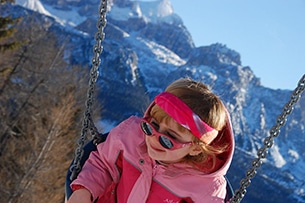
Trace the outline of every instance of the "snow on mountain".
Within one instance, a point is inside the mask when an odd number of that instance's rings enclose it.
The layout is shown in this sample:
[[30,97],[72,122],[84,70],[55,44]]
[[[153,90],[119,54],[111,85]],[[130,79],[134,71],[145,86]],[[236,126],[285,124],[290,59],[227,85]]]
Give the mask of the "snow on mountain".
[[44,4],[44,5],[38,0],[16,0],[16,4],[45,15],[53,18],[59,23],[64,26],[75,27],[86,19],[86,17],[82,16],[78,13],[78,8],[62,9],[58,8],[60,7],[55,7],[51,5]]
[[74,27],[85,21],[87,17],[79,15],[78,8],[72,7],[68,9],[60,9],[49,5],[45,5],[45,7],[51,14],[56,20],[57,22],[65,26],[69,26]]
[[169,0],[160,0],[156,1],[131,1],[133,2],[132,6],[128,7],[122,7],[115,4],[114,5],[113,4],[109,13],[109,16],[115,20],[126,20],[130,18],[142,18],[146,21],[144,22],[157,23],[163,21],[170,23],[175,21],[177,17],[178,16],[174,15],[172,6]]
[[[137,38],[138,40],[141,44],[140,46],[142,45],[146,46],[148,50],[149,50],[154,54],[153,58],[154,58],[162,63],[171,64],[172,64],[175,66],[180,66],[185,64],[186,62],[186,61],[182,59],[176,54],[170,50],[165,47],[161,45],[156,43],[157,42],[147,40],[142,38]],[[166,71],[170,71],[172,70],[168,70]],[[143,50],[143,47],[142,48]]]
[[[175,14],[174,14],[172,6],[169,0],[159,0],[157,1],[134,1],[131,7],[120,7],[115,4],[111,6],[108,6],[109,12],[109,16],[115,20],[126,20],[130,18],[143,18],[146,22],[157,23],[163,21],[169,23],[173,23],[181,19]],[[80,9],[82,8],[73,6],[62,7],[51,5],[46,4],[42,4],[40,0],[16,0],[16,4],[22,6],[31,10],[36,11],[47,16],[53,17],[56,21],[64,26],[74,27],[78,25],[86,20],[88,16],[81,15]],[[90,14],[96,17],[98,9],[96,9],[96,13]]]
[[278,168],[279,168],[283,167],[286,163],[285,159],[284,159],[279,150],[279,147],[276,145],[274,146],[270,149],[270,154],[274,161],[275,166]]
[[48,16],[52,16],[51,13],[50,13],[47,11],[39,0],[16,0],[16,4],[20,5],[24,7],[37,12]]

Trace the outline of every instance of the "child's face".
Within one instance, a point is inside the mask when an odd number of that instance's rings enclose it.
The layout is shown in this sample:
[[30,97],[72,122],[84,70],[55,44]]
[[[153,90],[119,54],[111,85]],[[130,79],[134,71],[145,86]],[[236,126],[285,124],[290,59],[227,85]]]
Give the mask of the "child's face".
[[[193,149],[193,145],[188,145],[184,147],[178,149],[172,150],[167,149],[162,146],[157,138],[157,136],[146,136],[146,143],[149,155],[152,159],[160,161],[167,163],[174,163],[178,162],[187,155],[192,153]],[[171,134],[172,138],[179,142],[183,143],[192,142],[193,140],[193,136],[189,131],[185,131],[181,132],[178,127],[178,125],[172,118],[168,123],[162,122],[158,123],[155,119],[152,118],[150,122],[158,132],[162,133],[166,135]]]

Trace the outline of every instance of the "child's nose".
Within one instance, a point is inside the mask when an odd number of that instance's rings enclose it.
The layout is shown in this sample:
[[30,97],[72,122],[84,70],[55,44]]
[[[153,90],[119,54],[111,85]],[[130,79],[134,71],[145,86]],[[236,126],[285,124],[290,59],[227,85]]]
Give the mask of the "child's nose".
[[160,124],[158,129],[156,129],[159,133],[164,134],[166,134],[167,131],[165,127],[161,125]]

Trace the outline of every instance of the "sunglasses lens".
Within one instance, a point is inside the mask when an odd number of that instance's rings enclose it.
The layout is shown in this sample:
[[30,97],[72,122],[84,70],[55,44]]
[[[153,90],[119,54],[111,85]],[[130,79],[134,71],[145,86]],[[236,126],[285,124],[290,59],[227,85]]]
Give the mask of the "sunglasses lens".
[[165,136],[160,136],[159,139],[159,141],[163,147],[169,149],[173,148],[173,143]]
[[146,135],[150,135],[149,136],[153,134],[153,131],[151,127],[148,123],[144,122],[141,122],[141,127],[143,131]]
[[[159,141],[162,146],[167,149],[170,149],[174,147],[173,143],[171,141],[168,137],[164,136],[159,133],[158,132],[159,136]],[[154,134],[154,131],[152,127],[149,123],[143,121],[142,123],[141,121],[141,128],[142,130],[146,135],[151,136]]]

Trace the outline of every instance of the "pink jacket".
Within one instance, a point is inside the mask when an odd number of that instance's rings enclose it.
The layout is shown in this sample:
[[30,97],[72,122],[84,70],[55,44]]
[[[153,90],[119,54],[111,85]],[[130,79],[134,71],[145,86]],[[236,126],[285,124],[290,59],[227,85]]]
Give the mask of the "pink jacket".
[[226,174],[232,159],[234,146],[234,138],[229,120],[225,133],[231,142],[231,150],[226,155],[219,170],[209,174],[194,169],[188,165],[179,163],[171,165],[167,167],[158,164],[148,156],[144,139],[145,137],[140,128],[140,118],[132,116],[111,130],[106,141],[97,146],[97,151],[92,152],[77,179],[73,181],[71,185],[80,185],[85,187],[91,192],[93,199],[100,199],[96,202],[141,203],[145,202],[150,203],[162,202],[169,203],[190,202],[223,203],[226,192],[226,181],[223,176]]

